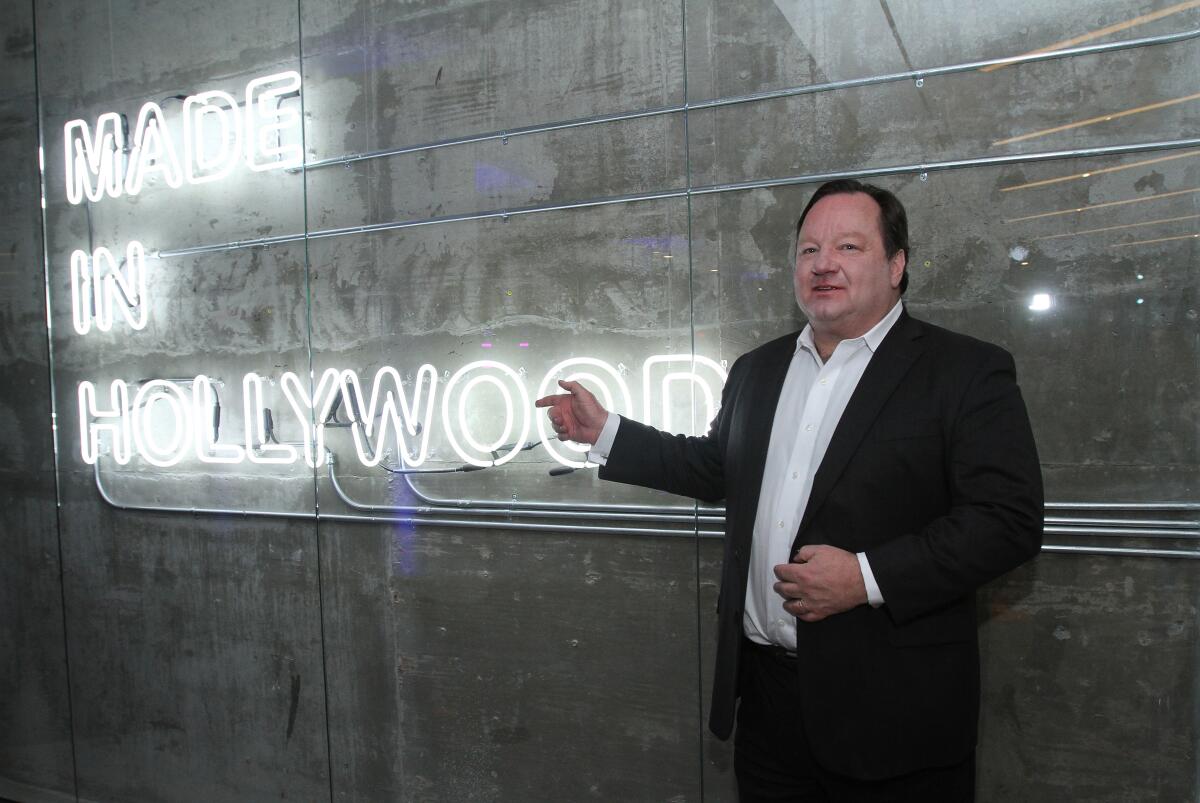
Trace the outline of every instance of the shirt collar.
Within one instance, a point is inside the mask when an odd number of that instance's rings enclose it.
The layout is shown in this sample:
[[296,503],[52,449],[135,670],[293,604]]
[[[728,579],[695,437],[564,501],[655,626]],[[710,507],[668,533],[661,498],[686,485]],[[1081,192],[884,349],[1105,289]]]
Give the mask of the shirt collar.
[[[903,310],[903,304],[901,300],[897,301],[888,313],[867,332],[859,338],[854,338],[850,340],[862,340],[873,354],[899,318]],[[811,325],[807,323],[797,339],[796,350],[807,349],[813,354],[817,353]]]

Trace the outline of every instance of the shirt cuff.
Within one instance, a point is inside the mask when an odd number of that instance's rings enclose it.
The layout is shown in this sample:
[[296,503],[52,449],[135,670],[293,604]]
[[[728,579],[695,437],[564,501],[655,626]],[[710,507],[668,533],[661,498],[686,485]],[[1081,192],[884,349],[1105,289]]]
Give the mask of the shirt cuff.
[[614,413],[609,413],[607,419],[591,449],[587,453],[586,460],[600,466],[606,465],[607,459],[614,443],[620,421],[620,416]]
[[874,608],[878,608],[884,604],[882,593],[876,581],[865,552],[856,553],[867,594],[869,604]]

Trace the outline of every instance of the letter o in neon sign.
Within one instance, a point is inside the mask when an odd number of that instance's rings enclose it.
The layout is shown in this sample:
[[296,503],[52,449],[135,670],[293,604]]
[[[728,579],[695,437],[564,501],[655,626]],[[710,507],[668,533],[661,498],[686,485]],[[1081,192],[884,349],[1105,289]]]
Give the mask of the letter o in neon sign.
[[[577,371],[567,374],[564,381],[585,381],[593,383],[602,405],[611,412],[631,410],[633,405],[628,385],[618,371],[610,364],[600,359],[588,357],[574,357],[562,361],[548,370],[539,387],[537,394],[538,399],[558,390],[555,380],[559,373],[573,366],[589,366],[601,369],[601,373],[607,373],[616,385],[620,393],[620,398],[615,400],[609,385],[602,377],[590,372]],[[537,422],[539,436],[551,457],[564,466],[579,468],[586,466],[586,460],[580,461],[559,453],[557,449],[562,447],[578,454],[587,453],[589,446],[558,441],[556,433],[550,430],[547,415],[538,415]],[[618,408],[618,402],[624,405]]]
[[[470,363],[459,369],[448,381],[443,391],[442,404],[442,415],[447,439],[455,453],[468,464],[481,467],[502,465],[516,456],[529,438],[531,401],[522,378],[510,367],[497,361],[483,360]],[[504,401],[504,429],[500,437],[491,444],[480,443],[470,432],[466,416],[466,406],[471,392],[483,384],[490,384],[498,388]],[[465,450],[455,433],[456,427],[451,420],[452,406],[458,420],[458,429],[469,446],[481,452],[491,452],[507,441],[514,428],[514,413],[521,415],[521,429],[514,446],[509,452],[493,460],[481,460]],[[466,382],[459,395],[457,405],[452,404],[452,392],[469,372],[487,369],[497,371],[506,376],[517,389],[519,414],[515,409],[513,397],[502,378],[494,375],[484,375],[475,377]]]
[[[180,462],[192,440],[192,422],[189,413],[191,402],[178,385],[164,380],[152,380],[141,387],[135,397],[133,404],[133,436],[138,451],[145,461],[157,467],[171,467]],[[160,443],[153,430],[151,413],[152,407],[156,402],[165,402],[169,408],[174,431],[173,436],[166,444]]]

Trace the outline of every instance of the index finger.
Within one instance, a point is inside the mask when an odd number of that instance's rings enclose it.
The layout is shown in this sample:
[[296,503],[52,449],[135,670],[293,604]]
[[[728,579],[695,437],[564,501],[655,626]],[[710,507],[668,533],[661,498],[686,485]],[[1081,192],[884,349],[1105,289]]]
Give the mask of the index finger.
[[787,582],[794,582],[798,580],[801,573],[802,565],[793,563],[786,564],[778,564],[774,566],[774,574],[779,580]]
[[547,407],[556,405],[563,401],[571,398],[571,394],[555,394],[540,398],[534,402],[536,408]]

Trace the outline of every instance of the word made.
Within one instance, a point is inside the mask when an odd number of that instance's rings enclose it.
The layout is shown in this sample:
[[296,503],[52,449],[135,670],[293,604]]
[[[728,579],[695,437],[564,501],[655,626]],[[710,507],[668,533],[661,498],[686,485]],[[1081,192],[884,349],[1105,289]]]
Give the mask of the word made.
[[283,98],[298,95],[302,79],[296,71],[286,71],[249,80],[243,93],[244,104],[225,90],[212,90],[188,96],[182,101],[182,117],[175,133],[170,130],[161,104],[150,100],[142,105],[130,136],[126,117],[116,112],[101,113],[92,126],[84,119],[69,120],[64,127],[65,174],[66,194],[70,204],[138,194],[149,175],[159,175],[168,187],[211,182],[226,177],[240,163],[254,172],[298,167],[304,159],[298,130],[302,120],[296,107],[282,105]]

